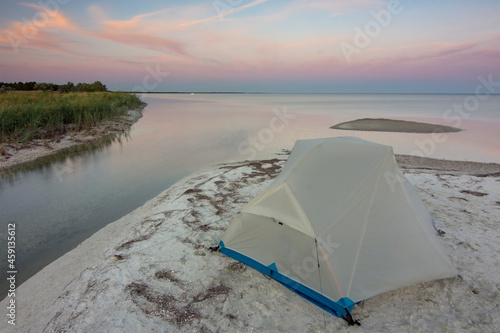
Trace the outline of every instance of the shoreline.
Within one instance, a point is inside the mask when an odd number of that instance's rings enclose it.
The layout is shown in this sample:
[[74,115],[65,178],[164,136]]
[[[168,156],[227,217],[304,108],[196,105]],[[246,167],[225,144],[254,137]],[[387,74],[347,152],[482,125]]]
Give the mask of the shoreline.
[[[186,331],[205,328],[209,331],[226,331],[260,329],[310,330],[309,322],[325,322],[329,329],[348,329],[340,319],[325,318],[322,311],[280,285],[271,283],[259,273],[207,249],[225,229],[232,215],[264,188],[279,172],[286,160],[277,159],[237,162],[218,165],[198,171],[184,178],[129,214],[101,229],[74,249],[50,264],[20,286],[15,294],[19,313],[16,328],[26,332],[62,330],[91,331],[121,330],[139,325],[146,330],[167,329]],[[495,325],[488,317],[475,318],[478,309],[465,310],[461,308],[451,310],[448,297],[441,298],[444,289],[458,302],[476,302],[482,313],[491,311],[478,295],[487,299],[496,298],[495,285],[500,286],[493,268],[496,264],[483,261],[500,253],[499,238],[492,219],[495,209],[500,209],[500,193],[490,191],[499,181],[500,164],[450,161],[399,155],[397,159],[401,169],[416,188],[438,224],[446,233],[443,239],[452,249],[452,256],[460,270],[461,278],[436,281],[400,289],[368,299],[354,314],[361,319],[365,330],[384,331],[385,324],[405,330],[408,326],[407,318],[416,316],[415,322],[431,325],[438,320],[470,328],[476,327],[467,318]],[[386,317],[388,303],[395,315]],[[430,303],[420,298],[423,289],[427,298],[431,297]],[[0,304],[5,310],[7,297]],[[161,303],[161,299],[169,299],[169,304]],[[477,237],[488,237],[489,243]],[[280,305],[286,300],[286,310]],[[474,166],[484,167],[475,171]]]
[[[126,136],[132,125],[142,117],[142,111],[148,105],[144,103],[137,108],[128,111],[127,115],[116,121],[106,121],[98,127],[64,135],[58,138],[46,140],[38,140],[28,143],[28,147],[15,148],[16,144],[11,144],[7,151],[7,159],[4,154],[0,154],[0,176],[24,169],[29,169],[57,157],[89,149],[120,139],[122,135]],[[462,129],[441,125],[401,120],[396,120],[380,118],[364,118],[337,124],[329,128],[333,129],[361,131],[385,131],[402,133],[431,133],[437,131],[451,132],[462,131]],[[459,173],[464,171],[470,174],[488,174],[500,171],[495,162],[479,162],[463,160],[450,160],[431,157],[423,157],[411,155],[395,154],[398,164],[403,168],[409,168],[426,169],[444,172]],[[415,130],[422,130],[421,132]]]
[[0,155],[0,175],[7,174],[24,169],[29,169],[59,156],[64,156],[73,152],[77,152],[104,144],[119,139],[129,131],[133,124],[135,124],[143,115],[142,113],[147,104],[144,103],[138,107],[127,111],[127,115],[118,120],[110,121],[105,121],[98,126],[90,129],[65,134],[57,138],[46,140],[37,139],[27,143],[19,144],[9,144],[6,150],[7,158],[5,154]]
[[395,154],[396,161],[400,169],[405,170],[426,171],[430,173],[437,174],[462,175],[468,175],[480,177],[486,177],[491,176],[495,177],[500,175],[500,164],[492,162],[480,162],[470,161],[450,160],[426,157],[422,157],[413,155]]

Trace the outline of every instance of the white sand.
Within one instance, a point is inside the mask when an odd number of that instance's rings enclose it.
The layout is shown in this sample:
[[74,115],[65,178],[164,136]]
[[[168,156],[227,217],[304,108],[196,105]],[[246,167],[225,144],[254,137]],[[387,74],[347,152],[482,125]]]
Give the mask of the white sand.
[[[219,253],[213,253],[206,249],[214,245],[234,214],[247,202],[266,187],[284,163],[281,159],[216,166],[200,171],[182,180],[128,215],[102,229],[75,249],[49,265],[18,288],[16,295],[17,315],[15,328],[7,324],[5,317],[0,327],[5,332],[321,332],[345,331],[364,332],[500,332],[500,230],[500,180],[498,176],[480,177],[461,174],[436,174],[430,170],[406,169],[406,176],[417,189],[437,223],[437,227],[445,231],[443,240],[451,249],[460,277],[420,284],[375,296],[354,308],[353,317],[361,321],[361,327],[348,327],[344,321],[328,314],[264,275]],[[5,299],[0,305],[5,313],[7,304]]]

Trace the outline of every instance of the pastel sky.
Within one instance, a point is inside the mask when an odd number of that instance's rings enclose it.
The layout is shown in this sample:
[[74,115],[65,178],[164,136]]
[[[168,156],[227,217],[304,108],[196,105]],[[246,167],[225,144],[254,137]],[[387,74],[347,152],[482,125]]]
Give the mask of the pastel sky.
[[102,81],[112,90],[167,91],[223,91],[292,93],[470,93],[478,86],[478,77],[492,75],[493,81],[500,82],[500,1],[496,0],[342,0],[276,0],[106,1],[49,0],[29,1],[1,0],[0,5],[0,82],[30,81],[59,83]]

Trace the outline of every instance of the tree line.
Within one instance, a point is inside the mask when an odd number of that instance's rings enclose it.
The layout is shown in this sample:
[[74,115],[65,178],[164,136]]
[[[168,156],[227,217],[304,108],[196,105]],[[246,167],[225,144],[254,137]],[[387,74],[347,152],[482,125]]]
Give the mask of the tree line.
[[32,81],[28,82],[18,82],[10,83],[0,82],[0,92],[11,91],[32,91],[36,90],[49,91],[58,91],[63,93],[74,92],[99,92],[108,91],[105,85],[98,81],[91,83],[79,83],[75,84],[69,81],[65,84],[60,85],[52,83],[40,82],[39,83]]

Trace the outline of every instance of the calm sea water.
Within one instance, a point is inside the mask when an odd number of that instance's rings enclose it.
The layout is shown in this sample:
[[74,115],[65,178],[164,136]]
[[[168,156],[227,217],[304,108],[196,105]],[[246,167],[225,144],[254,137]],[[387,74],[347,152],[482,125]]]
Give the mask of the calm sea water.
[[[16,264],[18,272],[18,282],[22,282],[103,227],[137,208],[183,177],[200,168],[229,161],[273,157],[282,149],[291,149],[297,139],[350,135],[393,146],[396,153],[410,154],[459,160],[470,160],[500,163],[500,96],[490,96],[476,105],[465,95],[315,95],[180,94],[151,94],[141,96],[148,104],[141,119],[133,126],[130,137],[107,147],[77,156],[65,158],[34,170],[18,173],[13,177],[0,180],[0,244],[6,244],[8,223],[16,223]],[[364,132],[332,130],[328,128],[336,123],[367,117],[423,121],[459,127],[466,131],[444,135]],[[6,282],[7,260],[0,261],[2,275],[1,298],[6,297]],[[2,245],[0,252],[2,258],[6,258],[6,245]]]

